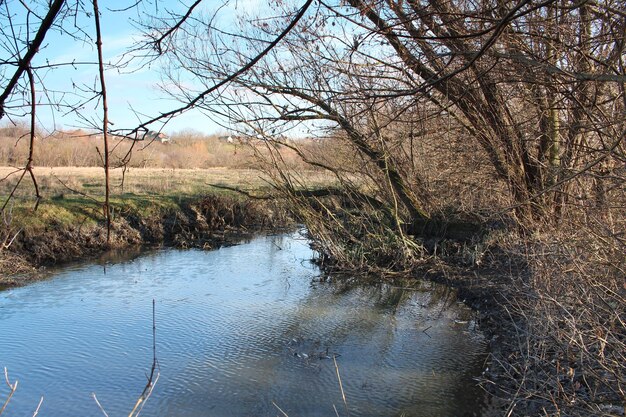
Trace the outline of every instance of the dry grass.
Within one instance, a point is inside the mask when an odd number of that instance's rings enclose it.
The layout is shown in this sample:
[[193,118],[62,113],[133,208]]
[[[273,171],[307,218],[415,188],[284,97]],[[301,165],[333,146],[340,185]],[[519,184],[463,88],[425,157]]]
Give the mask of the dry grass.
[[[248,169],[229,169],[225,168],[191,169],[137,168],[129,168],[125,171],[119,168],[110,170],[113,194],[133,193],[138,195],[147,194],[197,194],[210,189],[210,184],[225,184],[245,188],[260,188],[265,184],[256,171]],[[45,197],[71,193],[72,190],[88,194],[101,195],[104,188],[104,172],[102,168],[88,167],[35,167],[34,171]],[[0,167],[0,174],[3,178],[15,170],[7,167]],[[9,180],[2,183],[3,194],[13,181]],[[23,196],[28,194],[30,190],[26,187],[21,190]]]
[[[261,192],[270,188],[265,175],[259,171],[251,169],[218,168],[196,169],[134,168],[122,169],[111,169],[112,196],[129,195],[199,195],[218,191],[213,185],[233,187],[252,192]],[[34,171],[44,198],[51,198],[69,195],[78,192],[99,198],[104,192],[104,173],[102,168],[88,167],[35,167]],[[11,167],[0,167],[0,178],[5,178],[0,184],[0,195],[7,196],[17,180],[19,171]],[[328,175],[317,172],[310,172],[307,176],[308,184],[319,185],[327,183],[331,179]],[[26,178],[17,193],[20,198],[34,198],[33,186]]]
[[[111,166],[125,166],[137,168],[169,168],[182,169],[223,167],[228,168],[255,168],[259,166],[259,156],[267,155],[268,151],[265,141],[254,139],[236,139],[229,141],[223,137],[183,131],[172,135],[169,142],[163,143],[158,141],[146,140],[135,141],[115,136],[110,137],[110,154]],[[56,167],[61,166],[94,167],[103,165],[102,157],[103,139],[101,135],[81,130],[74,131],[56,131],[50,134],[44,135],[37,132],[34,144],[34,166]],[[0,128],[0,165],[19,166],[27,161],[30,132],[27,128],[16,126]],[[294,152],[288,149],[283,149],[283,159],[295,168],[312,169],[301,162]],[[302,140],[300,145],[315,148],[315,143],[309,140]]]

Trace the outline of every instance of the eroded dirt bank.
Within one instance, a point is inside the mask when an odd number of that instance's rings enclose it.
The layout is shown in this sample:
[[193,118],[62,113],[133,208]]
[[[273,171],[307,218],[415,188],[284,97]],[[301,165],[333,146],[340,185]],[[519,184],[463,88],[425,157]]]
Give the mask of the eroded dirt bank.
[[154,207],[150,210],[117,210],[112,223],[110,242],[107,243],[107,233],[105,223],[59,224],[53,220],[43,228],[23,228],[7,236],[15,237],[0,254],[0,286],[13,286],[37,279],[42,268],[97,256],[108,250],[142,245],[157,246],[163,245],[184,248],[198,247],[208,249],[235,242],[243,237],[262,231],[289,226],[292,222],[286,211],[274,202],[246,200],[225,196],[213,195],[182,202],[176,207]]

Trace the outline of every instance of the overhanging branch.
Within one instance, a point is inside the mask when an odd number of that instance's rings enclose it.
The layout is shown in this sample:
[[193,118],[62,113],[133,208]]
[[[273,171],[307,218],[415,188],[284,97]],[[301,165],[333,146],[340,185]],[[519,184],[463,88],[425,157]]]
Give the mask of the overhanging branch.
[[49,10],[41,24],[34,39],[30,44],[26,53],[23,58],[19,60],[18,67],[13,76],[0,96],[0,120],[5,116],[5,102],[17,84],[24,73],[30,66],[30,62],[39,50],[47,32],[53,25],[54,21],[65,1],[66,0],[54,0],[51,5]]

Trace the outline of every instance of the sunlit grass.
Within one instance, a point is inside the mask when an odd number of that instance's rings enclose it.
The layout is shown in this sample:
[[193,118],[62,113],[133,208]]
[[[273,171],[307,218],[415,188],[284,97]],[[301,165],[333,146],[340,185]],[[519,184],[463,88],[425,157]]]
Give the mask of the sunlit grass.
[[[234,197],[244,197],[236,192],[212,186],[224,186],[262,195],[272,190],[267,178],[259,171],[251,169],[219,168],[193,169],[145,168],[111,169],[111,202],[113,214],[127,212],[145,215],[179,207],[182,202],[210,194],[224,194]],[[91,224],[103,219],[104,187],[105,181],[103,169],[94,167],[36,167],[34,171],[42,198],[36,212],[32,211],[36,202],[35,190],[32,181],[26,176],[7,205],[4,220],[24,227],[36,229],[59,225],[80,224]],[[0,178],[6,178],[0,184],[0,204],[5,204],[19,177],[20,173],[11,167],[0,167]],[[305,174],[309,185],[323,186],[332,182],[328,175],[312,171]]]

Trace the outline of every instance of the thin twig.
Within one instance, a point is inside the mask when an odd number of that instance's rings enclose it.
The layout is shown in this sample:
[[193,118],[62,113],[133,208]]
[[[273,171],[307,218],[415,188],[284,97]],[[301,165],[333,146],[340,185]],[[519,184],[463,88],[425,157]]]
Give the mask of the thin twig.
[[346,411],[348,417],[350,416],[350,414],[347,402],[346,397],[340,375],[338,365],[336,359],[336,355],[333,355],[333,359],[337,377],[342,397],[342,398]]
[[96,394],[94,393],[96,392],[92,393],[92,396],[97,405],[101,411],[104,415],[105,417],[109,417],[105,410],[98,400]]
[[282,412],[283,416],[288,417],[288,414],[284,411],[273,401],[272,400],[272,404],[280,411],[281,414]]
[[304,4],[298,11],[296,15],[282,32],[263,50],[239,69],[222,80],[218,82],[199,94],[186,104],[178,108],[161,114],[141,124],[130,133],[137,132],[143,129],[155,122],[165,120],[165,123],[175,116],[183,113],[195,107],[205,99],[208,95],[238,78],[252,68],[278,44],[282,39],[286,37],[302,18],[314,0],[307,0]]
[[62,180],[59,177],[52,173],[51,176],[57,180],[64,188],[71,192],[79,195],[99,205],[100,203],[97,199],[77,189],[73,188],[68,185]]
[[207,184],[210,186],[216,188],[235,192],[243,195],[251,199],[262,200],[268,200],[274,198],[274,197],[270,195],[260,196],[254,195],[249,192],[245,190],[243,190],[237,187],[233,187],[225,185],[217,184]]
[[157,370],[159,366],[158,361],[156,355],[156,333],[155,304],[154,298],[152,304],[153,309],[152,313],[153,317],[153,360],[150,374],[146,385],[135,405],[129,415],[129,417],[137,417],[140,413],[147,400],[150,396],[153,390],[155,385],[159,378],[160,374]]
[[0,409],[0,415],[4,412],[7,406],[16,390],[18,385],[18,381],[16,380],[12,385],[9,380],[7,368],[5,366],[4,370],[5,382],[9,389],[10,390],[7,398],[3,405]]
[[43,395],[40,399],[40,400],[37,407],[34,412],[32,417],[36,417],[38,415],[39,411],[44,399]]

